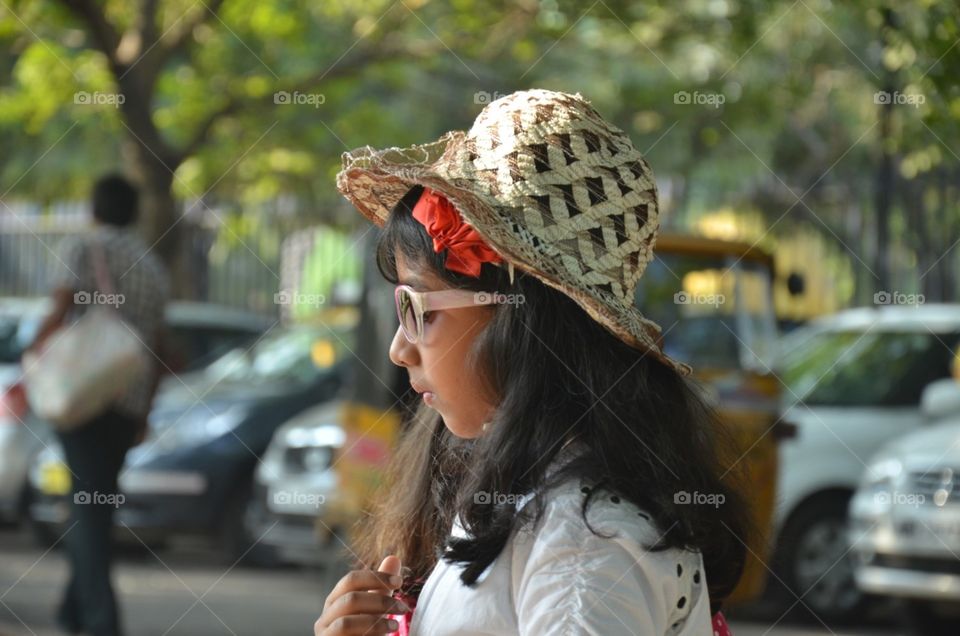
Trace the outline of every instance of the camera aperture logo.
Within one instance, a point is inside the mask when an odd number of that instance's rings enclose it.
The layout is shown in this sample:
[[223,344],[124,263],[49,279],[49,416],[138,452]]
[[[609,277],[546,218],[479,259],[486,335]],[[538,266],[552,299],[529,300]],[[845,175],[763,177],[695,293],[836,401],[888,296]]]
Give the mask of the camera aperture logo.
[[525,303],[525,296],[522,294],[506,294],[498,292],[478,292],[474,294],[474,302],[479,305],[492,304],[515,305],[521,305]]
[[882,290],[874,294],[874,305],[891,305],[918,306],[925,303],[925,296],[922,294],[908,294],[897,291],[888,291]]
[[319,307],[325,303],[325,296],[322,294],[307,294],[289,290],[282,290],[274,295],[274,303],[278,305],[287,305]]
[[74,293],[74,303],[78,305],[95,305],[112,306],[116,308],[125,303],[125,298],[124,294],[105,294],[98,291],[90,292],[83,291]]
[[86,491],[79,491],[74,494],[74,504],[79,505],[109,505],[118,508],[125,503],[125,496],[121,493],[101,493],[97,491],[90,493]]
[[274,104],[279,105],[308,105],[316,108],[325,103],[325,94],[321,93],[303,93],[299,91],[279,91],[274,93]]
[[79,91],[74,94],[74,104],[81,105],[109,105],[117,108],[126,102],[124,93],[110,93],[95,91],[96,92]]
[[889,506],[893,505],[918,507],[922,505],[926,502],[926,498],[924,494],[920,493],[893,491],[882,491],[875,494],[875,502],[879,505]]
[[692,493],[685,491],[679,491],[674,493],[674,503],[678,505],[711,505],[718,508],[725,503],[725,495],[721,493],[702,493],[695,491]]
[[306,492],[286,490],[280,490],[273,493],[273,501],[275,505],[282,506],[292,506],[303,507],[308,506],[316,508],[320,508],[325,503],[326,497],[321,494]]
[[721,294],[715,294],[693,293],[685,291],[680,291],[674,294],[674,303],[678,305],[703,305],[712,306],[716,308],[725,303],[725,295]]
[[496,492],[479,491],[474,494],[474,503],[480,505],[507,505],[505,504],[515,505],[523,500],[523,496],[514,494],[508,494]]
[[897,91],[892,92],[884,91],[879,91],[874,94],[874,104],[881,105],[891,104],[900,105],[908,105],[917,108],[926,102],[925,95],[918,93],[904,93]]
[[480,105],[486,105],[506,96],[506,94],[497,92],[477,91],[479,92],[474,93],[474,103]]
[[725,103],[726,99],[725,95],[721,93],[706,93],[698,91],[691,93],[687,91],[679,91],[674,94],[674,103],[678,105],[706,105],[718,108]]

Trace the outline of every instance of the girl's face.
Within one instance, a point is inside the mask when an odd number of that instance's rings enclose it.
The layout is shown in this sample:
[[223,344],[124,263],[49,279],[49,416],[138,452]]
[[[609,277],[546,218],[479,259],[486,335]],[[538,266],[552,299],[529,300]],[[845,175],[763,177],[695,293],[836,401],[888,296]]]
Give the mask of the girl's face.
[[[493,310],[485,305],[425,312],[423,337],[416,344],[408,342],[398,326],[388,353],[392,362],[407,369],[412,387],[421,394],[425,403],[440,413],[448,429],[455,435],[462,438],[474,438],[482,435],[482,426],[494,407],[483,394],[482,383],[476,371],[467,362],[468,354],[478,334],[482,332],[493,315]],[[419,292],[439,291],[451,287],[426,268],[415,268],[397,252],[396,266],[399,283],[409,285]]]

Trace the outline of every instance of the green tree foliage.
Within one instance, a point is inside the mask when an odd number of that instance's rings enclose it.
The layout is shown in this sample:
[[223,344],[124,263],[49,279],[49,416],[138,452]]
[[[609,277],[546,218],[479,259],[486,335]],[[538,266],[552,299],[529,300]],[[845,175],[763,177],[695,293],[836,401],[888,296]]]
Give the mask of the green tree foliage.
[[169,259],[176,251],[177,201],[201,199],[238,210],[231,223],[238,236],[270,227],[271,219],[239,220],[284,194],[294,198],[293,215],[302,223],[351,221],[332,184],[341,151],[362,145],[402,145],[431,139],[451,127],[465,128],[489,98],[533,85],[584,93],[628,131],[652,159],[674,222],[687,223],[712,209],[728,205],[761,213],[774,237],[801,223],[815,228],[847,254],[858,274],[859,299],[868,299],[874,290],[916,286],[931,299],[957,297],[957,239],[960,235],[958,120],[960,116],[960,7],[949,1],[831,3],[824,0],[691,0],[645,2],[556,0],[313,2],[305,0],[141,0],[5,0],[0,9],[0,182],[8,195],[43,202],[84,196],[90,178],[108,169],[124,169],[140,180],[151,202],[144,232],[162,241]]

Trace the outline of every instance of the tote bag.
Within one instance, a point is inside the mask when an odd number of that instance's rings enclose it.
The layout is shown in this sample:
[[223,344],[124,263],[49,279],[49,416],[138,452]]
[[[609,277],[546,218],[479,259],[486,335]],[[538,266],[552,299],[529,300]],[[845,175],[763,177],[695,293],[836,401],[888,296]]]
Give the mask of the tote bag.
[[[40,352],[24,354],[23,361],[25,387],[28,401],[34,412],[50,422],[57,431],[68,431],[78,428],[106,410],[135,382],[146,372],[149,362],[147,349],[133,330],[123,320],[115,305],[94,304],[75,322],[61,328],[50,337]],[[99,291],[116,297],[101,244],[93,243],[90,250]]]

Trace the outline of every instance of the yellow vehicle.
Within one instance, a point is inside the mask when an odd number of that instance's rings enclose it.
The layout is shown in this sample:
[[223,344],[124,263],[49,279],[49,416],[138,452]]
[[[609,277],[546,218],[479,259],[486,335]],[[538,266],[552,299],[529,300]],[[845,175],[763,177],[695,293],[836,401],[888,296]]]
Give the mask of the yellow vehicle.
[[745,575],[729,602],[742,603],[760,596],[766,580],[769,536],[772,525],[775,498],[779,439],[793,433],[791,425],[778,421],[780,385],[776,375],[777,326],[773,303],[774,267],[772,255],[750,244],[689,236],[664,234],[658,239],[654,258],[639,281],[636,302],[645,315],[662,326],[663,347],[669,355],[693,366],[695,378],[702,382],[716,408],[731,430],[737,451],[724,461],[729,477],[737,475],[751,488],[747,495],[758,534],[748,542],[749,552]]

